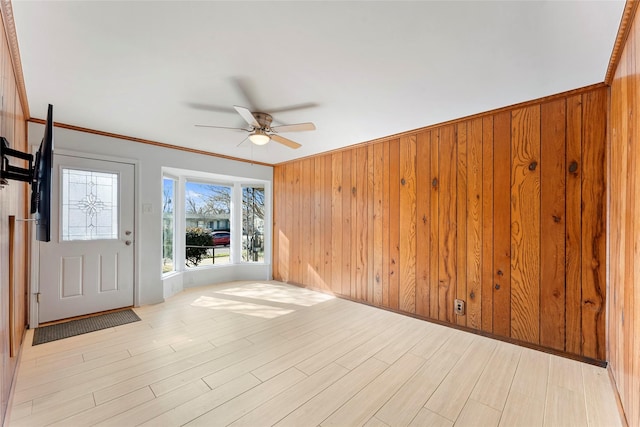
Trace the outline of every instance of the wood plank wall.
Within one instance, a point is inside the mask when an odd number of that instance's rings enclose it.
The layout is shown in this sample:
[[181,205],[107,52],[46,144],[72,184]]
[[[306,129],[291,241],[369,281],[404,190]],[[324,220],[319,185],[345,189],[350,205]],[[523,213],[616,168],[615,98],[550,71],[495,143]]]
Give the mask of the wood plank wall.
[[[27,298],[28,258],[27,248],[28,236],[28,223],[16,220],[14,240],[16,242],[13,255],[14,263],[12,270],[14,287],[13,292],[9,293],[9,216],[12,215],[19,219],[28,218],[27,184],[17,181],[10,181],[8,185],[0,189],[0,359],[2,366],[0,373],[0,423],[4,420],[12,382],[17,363],[17,352],[21,344],[27,322]],[[26,122],[20,98],[7,38],[3,12],[2,28],[0,28],[0,70],[2,77],[0,88],[3,101],[0,113],[0,135],[8,139],[12,148],[22,151],[28,151],[26,136]],[[11,164],[26,168],[26,163],[12,160]],[[9,295],[13,296],[13,309],[9,311]],[[11,337],[16,354],[11,354]],[[11,312],[13,320],[8,320]],[[1,7],[6,8],[6,4],[2,3]],[[13,324],[13,332],[9,329]]]
[[611,131],[609,176],[610,180],[610,242],[609,289],[608,356],[610,367],[625,413],[629,426],[640,426],[640,223],[639,219],[640,205],[640,126],[636,113],[640,104],[640,19],[636,12],[611,85],[611,108],[610,113]]
[[[587,358],[605,360],[605,160],[608,88],[599,87],[495,112],[348,149],[278,165],[274,169],[274,278],[323,290],[369,304]],[[455,298],[466,301],[466,316],[457,316],[453,311]]]

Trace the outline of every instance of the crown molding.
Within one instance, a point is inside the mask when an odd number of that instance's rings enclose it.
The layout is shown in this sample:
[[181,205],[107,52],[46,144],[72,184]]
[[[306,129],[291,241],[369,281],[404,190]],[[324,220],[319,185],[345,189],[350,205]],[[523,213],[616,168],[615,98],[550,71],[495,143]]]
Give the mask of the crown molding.
[[0,0],[0,12],[2,16],[7,42],[11,59],[17,89],[23,112],[25,119],[30,119],[30,114],[24,79],[23,71],[14,19],[11,0]]
[[612,52],[604,80],[605,84],[610,86],[612,82],[618,65],[621,58],[624,47],[628,38],[638,5],[638,0],[627,0],[623,12],[620,24]]
[[[54,126],[58,128],[65,129],[92,134],[113,138],[139,143],[165,148],[188,152],[196,154],[203,155],[241,162],[264,166],[273,167],[273,164],[245,159],[221,154],[186,147],[160,142],[139,138],[119,134],[86,128],[58,122],[54,122]],[[36,118],[30,118],[28,122],[45,125],[45,120]]]

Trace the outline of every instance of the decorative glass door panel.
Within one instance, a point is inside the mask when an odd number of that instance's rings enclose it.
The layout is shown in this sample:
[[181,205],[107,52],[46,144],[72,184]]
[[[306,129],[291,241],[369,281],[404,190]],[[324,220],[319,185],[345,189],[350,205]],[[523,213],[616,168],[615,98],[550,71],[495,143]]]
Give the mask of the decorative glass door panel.
[[62,223],[62,241],[83,240],[118,239],[118,192],[119,174],[62,168],[62,201],[61,205]]

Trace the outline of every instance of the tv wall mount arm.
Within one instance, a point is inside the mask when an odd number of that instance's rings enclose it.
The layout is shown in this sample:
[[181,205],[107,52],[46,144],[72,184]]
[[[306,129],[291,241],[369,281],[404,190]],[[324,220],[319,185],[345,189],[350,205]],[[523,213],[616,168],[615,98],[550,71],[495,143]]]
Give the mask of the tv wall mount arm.
[[[4,185],[8,184],[8,180],[16,180],[30,183],[31,185],[34,181],[35,173],[33,164],[34,160],[34,155],[15,150],[10,148],[8,140],[4,137],[0,137],[0,155],[1,159],[0,176],[0,185]],[[11,157],[29,161],[28,162],[28,168],[23,168],[11,165],[9,159]]]

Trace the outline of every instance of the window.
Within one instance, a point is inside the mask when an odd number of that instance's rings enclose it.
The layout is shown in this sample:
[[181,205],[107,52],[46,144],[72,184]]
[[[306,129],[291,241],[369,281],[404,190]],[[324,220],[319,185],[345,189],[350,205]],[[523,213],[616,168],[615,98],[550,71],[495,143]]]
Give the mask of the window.
[[163,169],[162,202],[162,274],[190,272],[210,268],[214,270],[219,266],[223,268],[241,264],[252,264],[251,268],[261,269],[264,264],[270,262],[270,187],[268,181],[178,169],[166,167]]
[[118,239],[118,174],[62,168],[62,241],[109,239]]
[[230,249],[231,245],[231,202],[232,188],[225,185],[187,181],[185,188],[185,226],[186,230],[185,251],[185,267],[194,267],[212,265],[227,264],[231,263]]
[[264,186],[242,186],[242,260],[246,262],[264,262],[264,226],[265,196]]
[[175,271],[175,266],[174,251],[175,247],[174,243],[175,225],[174,217],[175,203],[175,180],[164,176],[163,181],[163,191],[162,202],[163,206],[162,215],[162,234],[163,256],[162,273],[167,273]]

